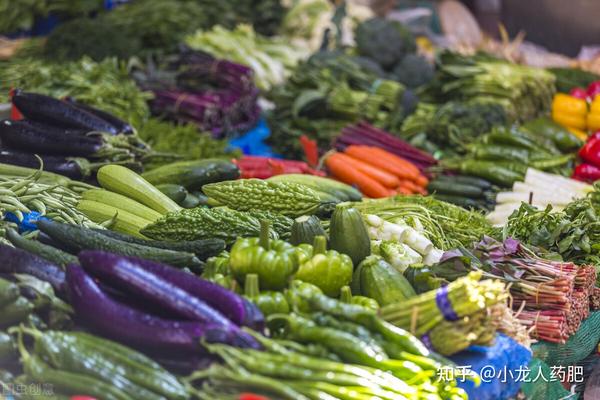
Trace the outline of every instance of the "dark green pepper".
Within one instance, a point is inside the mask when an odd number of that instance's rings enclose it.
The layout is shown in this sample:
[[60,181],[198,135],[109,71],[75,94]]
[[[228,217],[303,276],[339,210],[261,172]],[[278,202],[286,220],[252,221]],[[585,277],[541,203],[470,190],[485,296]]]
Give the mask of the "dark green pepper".
[[0,308],[15,301],[19,296],[20,292],[18,286],[14,283],[4,279],[0,279]]
[[286,287],[291,276],[295,273],[299,266],[300,256],[300,250],[288,243],[282,240],[273,240],[269,238],[269,221],[261,220],[261,226],[260,237],[256,238],[241,238],[236,241],[231,250],[230,261],[231,268],[234,275],[239,282],[244,282],[246,276],[253,273],[257,274],[264,289],[271,290],[280,290]]
[[343,361],[371,366],[375,368],[381,367],[381,362],[389,358],[383,349],[375,343],[368,343],[358,338],[347,332],[331,328],[323,327],[318,326],[313,322],[296,314],[275,314],[268,319],[271,326],[279,327],[283,326],[286,337],[304,343],[317,343],[321,344],[340,357]]
[[567,152],[577,150],[583,145],[582,141],[562,126],[556,123],[549,118],[545,117],[541,117],[527,122],[521,128],[526,130],[536,135],[544,137],[551,140],[560,151]]
[[325,236],[316,236],[314,243],[312,257],[301,265],[294,279],[296,279],[313,284],[321,289],[327,296],[338,297],[341,287],[350,283],[352,279],[353,267],[353,263],[349,256],[333,250],[326,251],[327,242]]
[[259,308],[265,316],[278,313],[289,313],[290,309],[287,301],[283,293],[271,291],[267,292],[259,292],[259,279],[257,274],[248,274],[245,279],[245,296],[259,307]]
[[29,301],[23,297],[18,297],[13,303],[6,305],[0,309],[0,327],[5,327],[17,324],[23,321],[33,312],[34,308],[33,304]]

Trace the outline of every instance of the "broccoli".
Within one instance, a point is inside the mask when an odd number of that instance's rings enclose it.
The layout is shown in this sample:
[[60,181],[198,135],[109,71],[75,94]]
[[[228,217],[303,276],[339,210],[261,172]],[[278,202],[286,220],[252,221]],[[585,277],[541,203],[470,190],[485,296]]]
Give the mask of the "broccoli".
[[389,21],[382,18],[372,18],[360,24],[356,31],[356,42],[359,53],[376,61],[383,69],[388,69],[392,67],[407,54],[415,51],[416,45],[414,38],[410,31],[397,21]]
[[416,54],[408,54],[397,64],[393,71],[393,78],[410,88],[415,88],[424,85],[433,79],[434,73],[433,65],[428,62],[425,58]]
[[350,59],[360,66],[363,70],[373,74],[378,77],[381,78],[385,76],[385,72],[377,62],[367,57],[355,56]]

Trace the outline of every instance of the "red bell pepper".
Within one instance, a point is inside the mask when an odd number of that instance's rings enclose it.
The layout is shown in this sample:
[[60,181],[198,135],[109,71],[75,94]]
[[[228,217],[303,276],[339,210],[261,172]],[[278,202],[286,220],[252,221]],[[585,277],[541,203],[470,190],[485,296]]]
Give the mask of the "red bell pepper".
[[305,135],[301,135],[300,139],[306,159],[310,167],[316,167],[319,161],[318,148],[316,141],[310,139]]
[[590,83],[587,88],[587,93],[588,97],[592,100],[594,100],[595,96],[599,94],[600,94],[600,81],[596,81],[591,83]]
[[78,395],[70,397],[70,400],[97,400],[96,398],[88,396],[81,396]]
[[[21,120],[24,118],[23,116],[14,104],[12,104],[11,107],[11,120],[12,120],[16,121]],[[9,92],[9,98],[12,100],[15,90],[14,88],[11,88]]]
[[572,177],[574,179],[585,182],[594,182],[600,179],[600,168],[596,166],[591,164],[584,163],[577,166],[574,171]]
[[251,393],[244,393],[240,394],[239,400],[269,400],[269,398]]
[[569,91],[570,96],[580,99],[587,100],[588,96],[588,91],[587,93],[586,89],[580,87],[576,87],[576,88],[571,89],[570,93]]
[[600,167],[600,136],[597,131],[594,135],[592,135],[578,153],[581,158],[588,163]]

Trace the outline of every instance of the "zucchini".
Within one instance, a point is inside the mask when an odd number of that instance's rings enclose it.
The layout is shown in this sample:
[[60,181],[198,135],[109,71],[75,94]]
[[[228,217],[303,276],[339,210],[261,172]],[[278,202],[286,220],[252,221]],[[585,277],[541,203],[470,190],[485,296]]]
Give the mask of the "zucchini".
[[471,208],[478,209],[486,209],[490,207],[487,201],[482,199],[477,199],[477,200],[457,195],[445,194],[437,194],[432,194],[436,199],[457,205],[458,206],[469,209]]
[[351,186],[331,179],[312,175],[302,174],[286,174],[284,175],[277,175],[267,179],[268,181],[279,182],[292,182],[302,184],[315,190],[327,193],[336,197],[341,201],[360,201],[362,198],[362,193]]
[[149,221],[153,222],[162,217],[162,214],[126,196],[103,189],[93,189],[85,191],[82,195],[82,199],[102,203],[109,206],[114,207]]
[[142,177],[154,185],[165,184],[177,184],[182,186],[191,191],[200,189],[203,185],[228,180],[233,180],[239,178],[240,174],[239,168],[234,164],[226,160],[220,159],[203,159],[205,160],[184,161],[176,162],[159,167],[143,173]]
[[122,255],[126,256],[137,257],[164,263],[179,267],[197,267],[202,266],[202,263],[193,253],[168,250],[145,246],[133,243],[129,243],[106,236],[93,230],[73,225],[66,224],[45,220],[38,221],[38,228],[56,241],[63,243],[73,248],[77,251],[88,250],[100,250]]
[[484,179],[472,176],[462,175],[456,175],[452,176],[446,175],[440,175],[434,180],[438,180],[450,183],[454,182],[474,186],[478,187],[484,190],[492,188],[492,184],[488,181]]
[[484,193],[482,189],[476,186],[464,184],[457,182],[447,182],[438,180],[434,180],[428,183],[427,190],[429,193],[433,193],[446,194],[466,197],[469,198],[484,198]]
[[97,179],[101,186],[106,189],[126,196],[139,202],[164,215],[169,212],[182,210],[179,206],[155,187],[135,172],[125,167],[118,165],[107,165],[100,168],[97,173]]
[[338,205],[332,215],[329,228],[331,249],[349,255],[356,267],[359,263],[371,254],[371,244],[367,229],[364,222],[361,214],[357,209],[342,205]]
[[129,243],[132,243],[152,247],[176,251],[180,251],[193,253],[201,260],[205,260],[220,253],[225,250],[226,245],[225,241],[216,238],[202,239],[190,241],[161,241],[141,239],[133,236],[108,230],[94,229],[94,231],[111,238]]
[[161,184],[156,186],[161,192],[167,196],[172,200],[179,205],[183,202],[186,197],[188,193],[185,187],[177,184]]
[[302,216],[295,219],[292,225],[291,232],[290,243],[296,246],[302,243],[313,244],[316,236],[327,236],[318,217],[314,216]]
[[91,220],[97,223],[103,223],[112,219],[115,220],[110,228],[116,231],[143,238],[144,236],[140,234],[140,230],[148,225],[153,223],[153,221],[147,220],[138,216],[110,205],[90,200],[80,200],[77,205],[77,209],[85,215]]
[[358,267],[355,272],[353,280],[353,288],[359,290],[361,295],[372,298],[377,301],[380,306],[384,306],[400,302],[416,296],[416,292],[402,273],[397,270],[379,256],[373,255],[366,258]]
[[28,239],[23,237],[16,231],[12,229],[8,229],[6,232],[7,239],[16,247],[38,256],[60,266],[65,267],[70,264],[78,264],[78,260],[77,257],[68,253],[48,245],[42,243],[36,240]]

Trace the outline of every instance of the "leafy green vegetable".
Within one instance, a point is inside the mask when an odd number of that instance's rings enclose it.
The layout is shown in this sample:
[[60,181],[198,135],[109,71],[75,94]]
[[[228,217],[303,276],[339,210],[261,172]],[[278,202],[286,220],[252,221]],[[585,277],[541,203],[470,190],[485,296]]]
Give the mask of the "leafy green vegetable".
[[97,62],[109,57],[116,57],[120,59],[126,59],[141,52],[141,39],[135,35],[123,34],[120,28],[115,25],[110,18],[100,17],[95,19],[81,18],[68,21],[53,30],[49,36],[44,49],[45,56],[49,59],[66,60],[77,60],[84,56],[88,56]]
[[[230,158],[239,156],[239,151],[233,150],[229,150],[227,141],[212,138],[210,134],[200,132],[194,124],[176,125],[169,122],[159,120],[155,118],[149,118],[138,131],[139,136],[146,142],[156,151],[160,153],[172,153],[181,157],[179,158],[192,160],[197,159],[225,157]],[[167,157],[159,157],[150,163],[154,167],[174,160]]]
[[50,63],[37,59],[21,58],[0,62],[0,82],[1,102],[8,102],[8,95],[10,88],[17,87],[28,91],[37,92],[61,98],[67,96],[75,97],[79,101],[99,108],[126,120],[134,126],[139,126],[149,115],[147,100],[152,96],[148,93],[141,91],[130,77],[128,64],[114,59],[107,59],[101,62],[96,62],[85,56],[80,60],[72,62]]
[[556,77],[556,87],[558,92],[568,93],[572,89],[576,87],[586,87],[592,82],[600,80],[600,75],[580,69],[576,68],[564,68],[559,67],[547,69]]

